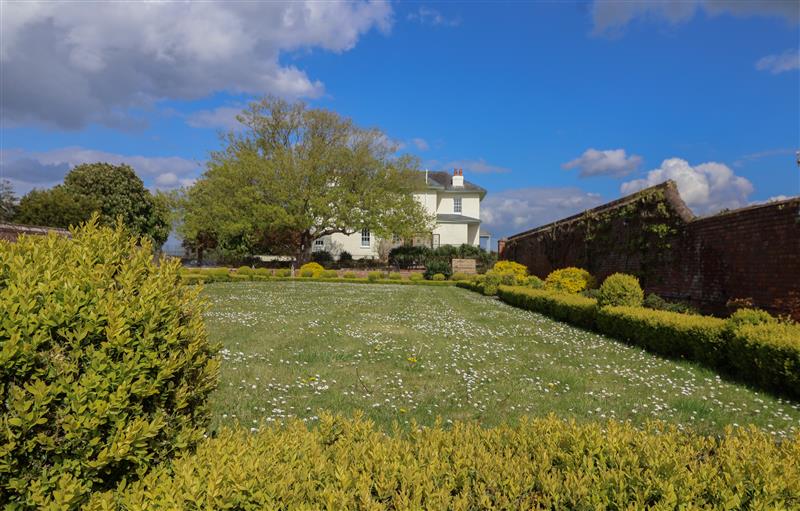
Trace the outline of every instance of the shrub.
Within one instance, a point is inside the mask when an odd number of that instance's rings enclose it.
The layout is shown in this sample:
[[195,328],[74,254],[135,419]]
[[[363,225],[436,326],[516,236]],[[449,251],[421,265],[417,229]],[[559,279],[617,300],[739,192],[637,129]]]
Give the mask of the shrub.
[[298,271],[298,276],[302,278],[314,278],[315,276],[314,271],[310,269],[302,269]]
[[492,296],[497,295],[498,289],[501,284],[501,275],[490,271],[484,277],[481,284],[482,286],[482,293],[487,296]]
[[526,286],[535,289],[543,289],[545,285],[543,281],[539,277],[535,276],[529,276],[525,279],[524,284]]
[[768,389],[791,396],[796,399],[800,397],[800,326],[794,324],[782,323],[762,317],[760,323],[753,323],[754,316],[740,323],[733,331],[728,330],[731,337],[729,352],[729,364],[733,373],[742,379]]
[[333,279],[338,278],[338,274],[336,270],[324,270],[320,273],[319,278]]
[[409,276],[409,280],[412,281],[419,281],[424,280],[424,275],[420,273],[411,273]]
[[594,328],[597,314],[597,304],[595,300],[576,294],[563,293],[550,290],[539,290],[527,288],[500,286],[497,295],[507,303],[536,312],[589,329]]
[[595,287],[595,281],[589,272],[583,269],[572,267],[556,270],[548,275],[545,281],[545,286],[550,289],[568,293],[578,293],[586,289]]
[[346,279],[354,279],[357,277],[356,273],[352,272],[353,271],[348,271],[343,274],[342,277]]
[[349,252],[345,251],[341,251],[339,254],[338,258],[338,262],[341,264],[348,264],[352,262],[353,261],[353,257],[352,256]]
[[698,314],[697,310],[687,304],[679,302],[668,302],[661,297],[651,292],[645,299],[642,305],[647,308],[687,314]]
[[378,271],[370,271],[372,272],[368,272],[367,277],[368,281],[372,282],[376,282],[382,278],[382,273]]
[[391,280],[400,280],[402,279],[402,275],[400,273],[396,272],[390,272],[387,276],[388,279]]
[[321,274],[324,269],[319,263],[314,262],[310,262],[300,266],[299,273],[301,277],[317,277]]
[[241,267],[237,268],[236,273],[242,275],[251,275],[255,273],[254,269],[248,266],[239,266]]
[[404,246],[393,247],[388,254],[388,261],[389,265],[404,269],[415,267],[425,266],[431,256],[431,249],[424,246]]
[[329,264],[333,262],[333,256],[329,251],[325,250],[316,250],[318,251],[313,251],[311,255],[312,261],[324,266]]
[[744,325],[760,325],[776,323],[777,319],[772,316],[767,312],[761,309],[745,308],[736,310],[726,321],[728,329],[735,330]]
[[443,281],[447,280],[447,278],[444,274],[440,273],[435,273],[431,278],[431,280],[436,281]]
[[521,281],[528,276],[528,270],[526,266],[513,261],[502,260],[495,263],[492,269],[495,272],[502,275],[507,274],[511,274]]
[[291,270],[288,268],[279,268],[274,271],[274,276],[276,277],[283,278],[290,277],[291,275]]
[[698,316],[662,311],[657,311],[639,307],[603,307],[598,313],[598,325],[601,332],[625,341],[645,348],[650,351],[672,357],[686,357],[716,367],[724,367],[727,356],[724,332],[725,320],[706,316]]
[[123,228],[98,227],[94,218],[69,238],[58,236],[21,236],[16,243],[0,242],[0,374],[2,378],[2,413],[0,420],[0,500],[10,509],[78,508],[91,492],[114,488],[122,479],[135,480],[146,468],[196,444],[202,437],[209,418],[206,399],[217,383],[216,348],[209,345],[202,320],[203,307],[198,288],[181,285],[178,260],[166,258],[154,263],[150,241],[129,239]]
[[256,275],[264,277],[271,277],[273,274],[273,270],[268,268],[258,268],[254,270],[253,270]]
[[351,421],[322,414],[318,426],[310,429],[297,420],[284,427],[267,427],[253,433],[240,429],[225,429],[170,465],[156,468],[142,479],[116,491],[95,495],[86,511],[117,509],[301,509],[432,509],[540,509],[797,509],[800,505],[800,449],[797,438],[776,442],[768,432],[740,427],[717,439],[654,423],[644,429],[616,421],[581,423],[550,417],[521,420],[518,424],[486,428],[475,422],[454,424],[450,429],[438,426],[388,435],[360,417]]
[[441,260],[433,260],[428,263],[425,270],[424,275],[427,280],[432,280],[433,275],[440,273],[448,277],[451,275],[451,267],[449,262]]
[[639,283],[639,279],[631,275],[620,273],[614,273],[606,278],[600,288],[597,296],[598,306],[622,306],[637,307],[641,306],[644,298],[644,294]]
[[470,280],[471,276],[465,273],[459,272],[457,272],[452,275],[451,274],[450,280],[457,281],[459,281]]

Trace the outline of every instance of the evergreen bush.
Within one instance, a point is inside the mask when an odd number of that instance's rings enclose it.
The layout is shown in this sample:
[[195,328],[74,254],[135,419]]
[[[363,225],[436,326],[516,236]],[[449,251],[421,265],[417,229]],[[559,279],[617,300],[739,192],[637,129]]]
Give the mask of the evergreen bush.
[[16,243],[0,241],[0,370],[2,382],[2,413],[0,425],[0,500],[10,509],[70,509],[79,507],[93,491],[112,489],[123,480],[134,481],[150,467],[194,446],[202,437],[209,418],[207,400],[217,381],[216,348],[209,345],[202,319],[204,305],[199,295],[201,288],[181,285],[179,261],[167,258],[154,262],[150,241],[130,239],[122,227],[99,227],[94,219],[72,233],[72,239],[56,235],[20,237]]
[[614,273],[606,278],[599,290],[597,296],[598,306],[624,306],[637,307],[641,306],[644,298],[644,294],[637,277],[631,275],[619,273]]
[[551,272],[547,277],[545,281],[545,286],[549,289],[562,292],[571,293],[580,293],[581,291],[595,287],[595,280],[588,271],[580,268],[568,267]]

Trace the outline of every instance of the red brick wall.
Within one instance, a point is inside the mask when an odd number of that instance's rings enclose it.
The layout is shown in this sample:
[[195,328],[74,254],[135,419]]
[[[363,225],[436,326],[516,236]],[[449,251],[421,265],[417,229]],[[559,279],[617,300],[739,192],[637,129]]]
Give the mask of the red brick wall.
[[592,217],[627,206],[636,195],[600,207],[586,213],[508,238],[500,256],[527,265],[532,274],[544,277],[552,270],[567,266],[585,267],[601,280],[615,271],[639,275],[646,292],[654,292],[665,298],[686,301],[709,313],[723,314],[727,311],[726,304],[730,299],[751,299],[755,305],[775,313],[791,314],[800,321],[800,198],[751,207],[703,218],[693,218],[679,197],[673,182],[658,186],[665,194],[664,207],[673,212],[670,233],[658,239],[647,235],[647,213],[622,218],[617,216],[607,225],[602,239],[592,239],[587,233]]

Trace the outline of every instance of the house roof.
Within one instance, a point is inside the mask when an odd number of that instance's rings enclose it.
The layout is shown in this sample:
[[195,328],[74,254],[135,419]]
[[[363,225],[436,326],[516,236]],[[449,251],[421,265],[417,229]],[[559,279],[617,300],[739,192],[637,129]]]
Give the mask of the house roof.
[[484,229],[480,229],[480,231],[479,236],[482,237],[487,237],[487,238],[492,236],[491,233]]
[[0,223],[0,240],[15,241],[21,235],[45,235],[51,232],[64,236],[70,237],[71,235],[67,229],[39,226],[33,226],[18,224]]
[[437,223],[480,223],[480,219],[475,218],[457,214],[437,214],[436,219]]
[[467,191],[480,193],[481,199],[486,193],[485,189],[466,180],[464,180],[464,187],[453,187],[451,183],[452,176],[449,172],[441,171],[427,172],[428,178],[427,185],[429,189],[433,189],[449,191]]

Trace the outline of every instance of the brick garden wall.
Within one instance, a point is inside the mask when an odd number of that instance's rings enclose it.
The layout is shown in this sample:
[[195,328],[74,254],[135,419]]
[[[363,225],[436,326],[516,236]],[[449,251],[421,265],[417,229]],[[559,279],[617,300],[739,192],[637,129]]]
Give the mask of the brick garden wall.
[[501,257],[526,264],[532,274],[544,277],[552,270],[568,266],[584,267],[601,279],[614,272],[632,273],[639,277],[646,292],[654,292],[667,299],[686,301],[708,313],[723,314],[727,311],[726,304],[730,299],[751,299],[755,305],[775,313],[790,314],[800,321],[800,198],[750,207],[702,218],[694,218],[681,199],[673,182],[667,182],[657,186],[588,211],[511,237],[502,242]]

